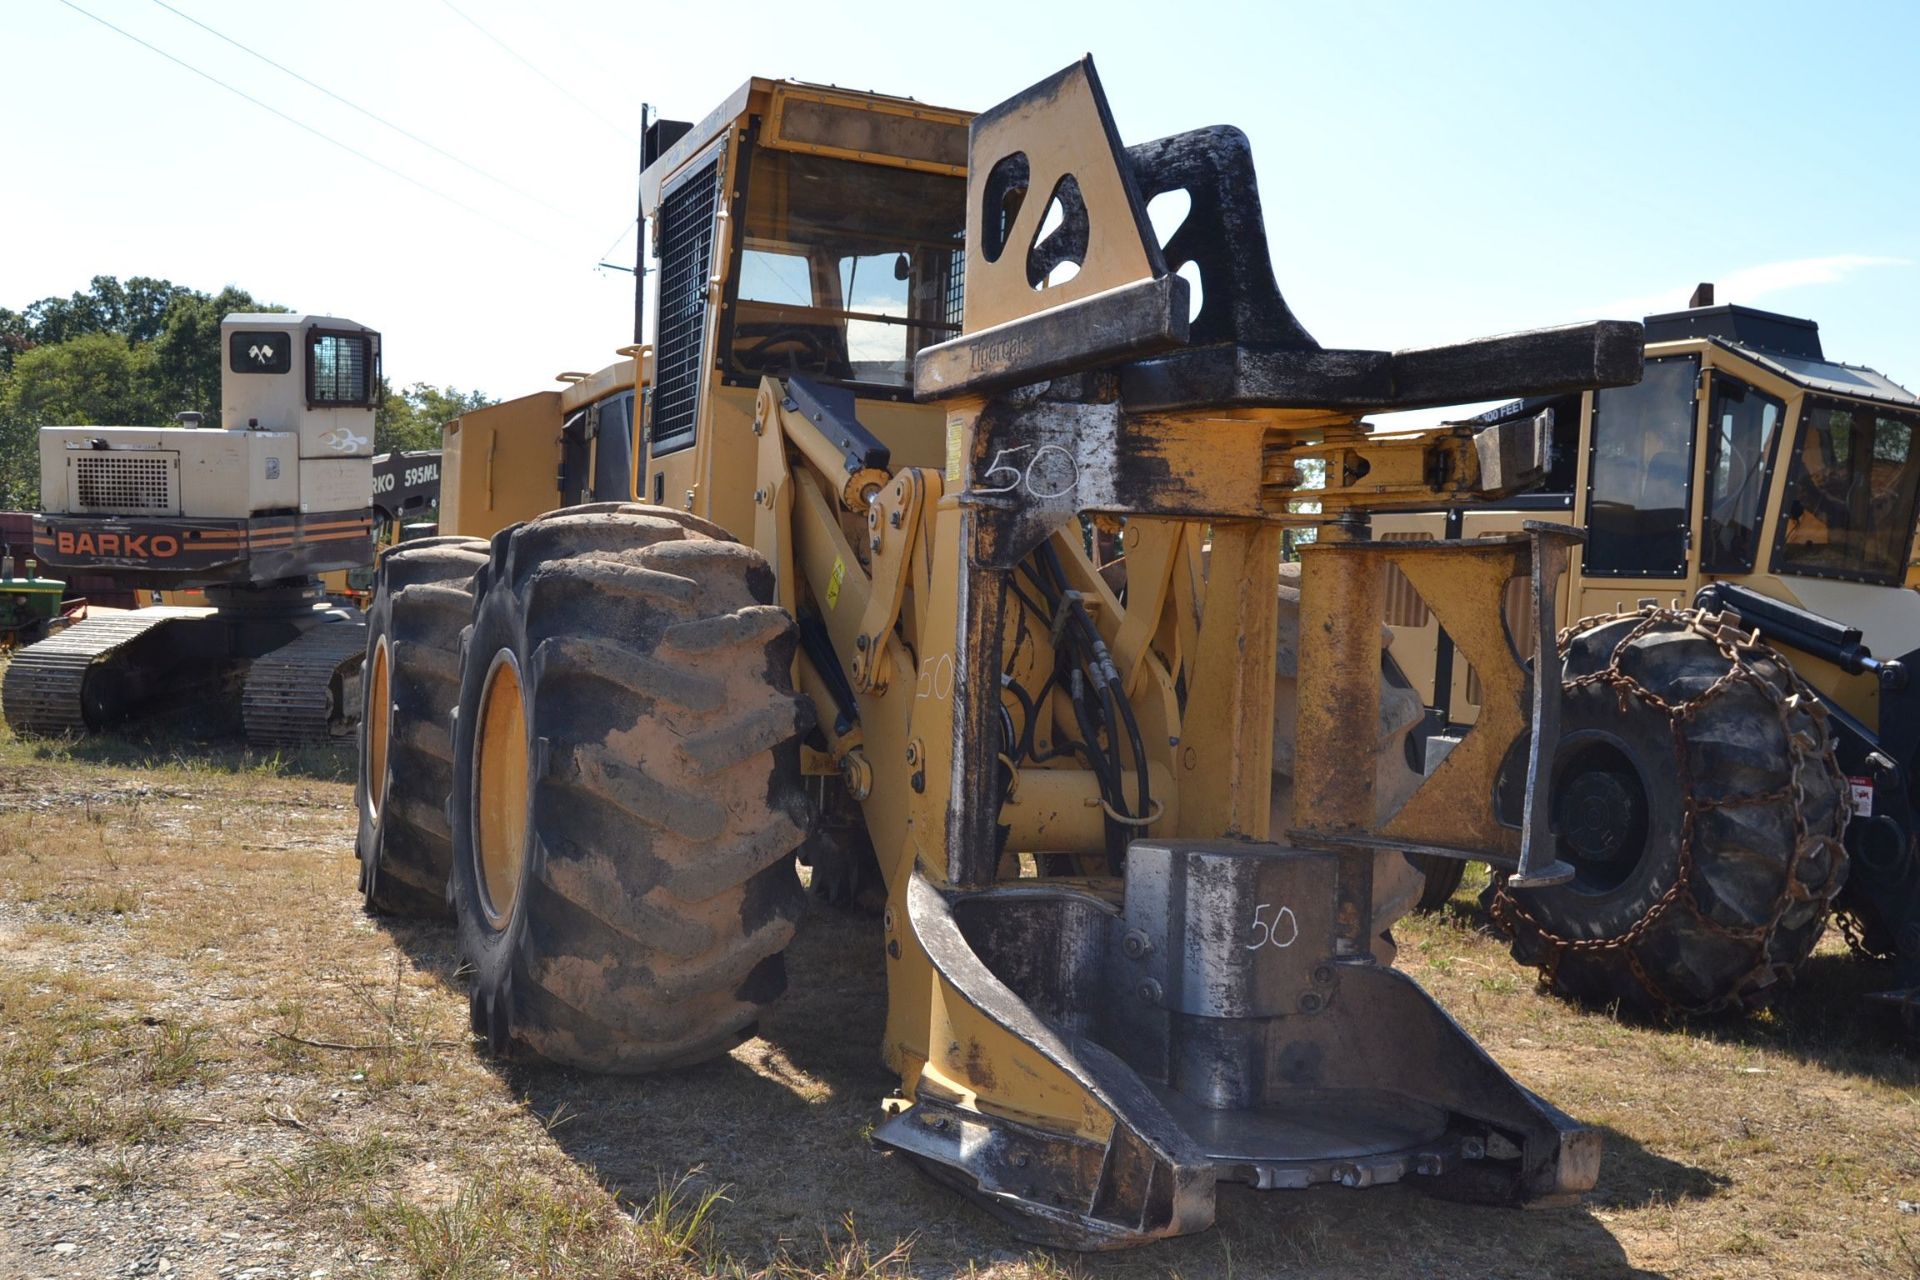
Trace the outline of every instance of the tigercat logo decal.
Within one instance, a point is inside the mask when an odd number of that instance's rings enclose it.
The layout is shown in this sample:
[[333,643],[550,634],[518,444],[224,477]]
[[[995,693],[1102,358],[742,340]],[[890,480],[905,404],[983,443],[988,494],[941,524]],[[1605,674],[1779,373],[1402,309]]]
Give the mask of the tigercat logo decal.
[[56,533],[55,543],[57,552],[62,555],[109,555],[133,558],[167,559],[179,556],[180,541],[171,534],[122,534],[113,532],[89,533],[62,530]]

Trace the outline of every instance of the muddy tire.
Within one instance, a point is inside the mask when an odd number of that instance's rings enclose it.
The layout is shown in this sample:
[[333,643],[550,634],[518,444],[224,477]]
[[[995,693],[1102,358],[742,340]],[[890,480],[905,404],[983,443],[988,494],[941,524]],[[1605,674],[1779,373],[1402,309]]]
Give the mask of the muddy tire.
[[1467,863],[1463,860],[1422,854],[1410,856],[1421,871],[1423,879],[1420,895],[1414,905],[1414,911],[1421,914],[1432,914],[1442,910],[1458,890],[1464,879]]
[[1820,936],[1847,869],[1841,838],[1849,813],[1846,781],[1837,766],[1821,705],[1777,653],[1720,627],[1717,615],[1649,609],[1597,623],[1562,638],[1565,689],[1552,799],[1559,854],[1577,869],[1573,882],[1548,888],[1494,893],[1494,920],[1510,932],[1514,957],[1542,969],[1543,981],[1561,993],[1639,1016],[1752,1009],[1766,1004],[1805,960]]
[[701,519],[638,504],[598,504],[547,515],[494,536],[466,646],[454,742],[452,881],[461,950],[472,971],[472,1025],[494,1053],[616,1074],[659,1070],[709,1059],[745,1039],[787,983],[783,954],[805,905],[793,855],[809,830],[809,808],[799,768],[799,737],[811,724],[811,707],[791,686],[796,628],[773,600],[774,577],[762,557]]
[[459,693],[460,636],[472,617],[474,576],[487,559],[485,540],[443,536],[407,544],[382,557],[368,620],[368,650],[364,670],[356,799],[361,889],[368,909],[381,914],[440,917],[449,916],[448,887],[451,864],[451,837],[445,808],[452,777],[451,715]]

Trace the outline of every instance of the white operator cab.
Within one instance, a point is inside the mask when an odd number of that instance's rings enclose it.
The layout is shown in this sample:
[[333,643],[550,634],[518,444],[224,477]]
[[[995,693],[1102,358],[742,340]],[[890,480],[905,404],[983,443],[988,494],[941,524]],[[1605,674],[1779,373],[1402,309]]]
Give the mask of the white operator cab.
[[261,584],[361,565],[372,560],[370,507],[375,410],[379,391],[380,334],[362,325],[335,317],[278,313],[235,313],[222,321],[221,420],[217,426],[190,412],[173,427],[49,427],[39,433],[43,514],[36,522],[36,550],[47,565],[113,571],[136,585],[179,586]]

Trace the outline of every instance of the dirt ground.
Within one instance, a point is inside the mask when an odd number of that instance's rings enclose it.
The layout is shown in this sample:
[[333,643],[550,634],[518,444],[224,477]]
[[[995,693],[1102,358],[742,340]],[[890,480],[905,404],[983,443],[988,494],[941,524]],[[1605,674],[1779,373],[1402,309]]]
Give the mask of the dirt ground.
[[1527,1213],[1442,1204],[1401,1188],[1280,1194],[1222,1187],[1218,1228],[1193,1238],[1097,1259],[1040,1253],[867,1141],[892,1080],[877,1061],[883,997],[877,921],[816,906],[791,957],[793,992],[755,1039],[718,1064],[651,1079],[615,1080],[492,1065],[472,1051],[450,927],[370,920],[356,898],[350,763],[344,753],[263,762],[238,751],[122,741],[66,749],[0,743],[0,1277],[693,1276],[1139,1277],[1920,1276],[1920,1073],[1912,1050],[1855,999],[1882,977],[1829,941],[1779,1011],[1750,1021],[1652,1029],[1625,1025],[1540,995],[1481,926],[1470,885],[1446,915],[1402,925],[1402,961],[1524,1083],[1607,1133],[1601,1187],[1579,1208]]

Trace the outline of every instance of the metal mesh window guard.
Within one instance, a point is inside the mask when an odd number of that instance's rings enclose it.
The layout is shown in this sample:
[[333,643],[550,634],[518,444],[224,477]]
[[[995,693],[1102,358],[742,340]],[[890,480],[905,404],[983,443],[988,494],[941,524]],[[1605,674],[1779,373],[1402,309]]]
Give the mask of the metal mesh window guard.
[[313,404],[364,405],[371,402],[372,361],[370,338],[355,335],[317,334],[310,339],[310,400]]

